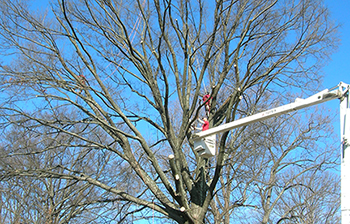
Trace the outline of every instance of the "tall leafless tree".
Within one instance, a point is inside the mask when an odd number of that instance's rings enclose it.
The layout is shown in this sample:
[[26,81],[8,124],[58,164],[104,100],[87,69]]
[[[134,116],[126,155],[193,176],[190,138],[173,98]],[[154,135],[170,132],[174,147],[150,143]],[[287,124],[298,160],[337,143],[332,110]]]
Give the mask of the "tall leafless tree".
[[[63,181],[54,188],[43,188],[41,190],[58,192],[74,185],[70,190],[88,198],[73,197],[60,211],[76,206],[78,210],[70,220],[87,220],[91,221],[114,220],[121,223],[142,218],[164,218],[181,223],[226,222],[242,214],[254,213],[260,222],[288,218],[293,210],[278,213],[273,211],[283,208],[281,200],[288,188],[299,189],[300,174],[306,179],[314,171],[334,162],[329,150],[315,150],[323,129],[316,125],[328,124],[329,120],[307,121],[297,129],[293,128],[292,116],[279,119],[274,122],[239,129],[232,135],[228,131],[218,137],[216,158],[204,159],[194,152],[191,127],[199,116],[205,116],[202,96],[206,91],[211,94],[209,119],[211,127],[237,119],[289,99],[286,94],[294,88],[307,93],[317,90],[320,83],[319,69],[336,45],[336,26],[330,22],[327,10],[319,1],[270,0],[194,1],[165,1],[59,0],[38,8],[29,1],[13,0],[2,0],[0,22],[1,48],[1,106],[0,110],[2,134],[8,137],[11,130],[24,134],[23,139],[2,140],[1,175],[4,184],[12,177],[17,179],[28,177],[27,181]],[[301,158],[293,161],[291,157],[299,146],[316,153],[301,154]],[[296,175],[284,176],[285,170],[299,165]],[[51,222],[60,223],[64,218],[62,214]],[[266,131],[274,135],[262,134]]]

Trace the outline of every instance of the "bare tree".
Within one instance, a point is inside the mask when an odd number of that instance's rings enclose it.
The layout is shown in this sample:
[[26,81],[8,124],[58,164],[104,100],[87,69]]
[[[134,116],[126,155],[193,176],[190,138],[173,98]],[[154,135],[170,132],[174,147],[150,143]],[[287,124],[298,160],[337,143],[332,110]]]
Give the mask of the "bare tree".
[[[268,94],[272,102],[285,99],[281,92],[286,93],[293,87],[308,92],[320,84],[319,68],[338,41],[335,37],[336,27],[329,22],[327,11],[319,2],[308,0],[299,1],[287,0],[240,0],[208,2],[204,1],[161,1],[61,0],[50,4],[46,11],[34,12],[30,1],[2,0],[0,21],[1,53],[7,56],[1,63],[1,127],[5,136],[11,130],[21,126],[30,145],[23,145],[20,140],[3,142],[1,175],[3,182],[7,183],[8,177],[31,178],[26,180],[63,181],[53,192],[74,183],[74,187],[83,197],[94,192],[91,199],[70,200],[69,206],[79,206],[75,218],[98,222],[108,219],[121,223],[140,218],[163,218],[182,223],[220,222],[219,217],[232,217],[248,208],[258,209],[262,221],[268,223],[280,196],[298,180],[297,175],[285,180],[278,174],[288,154],[297,146],[311,144],[316,140],[307,138],[323,132],[311,123],[296,132],[291,128],[287,132],[292,136],[279,143],[279,136],[263,136],[259,130],[273,132],[283,126],[277,122],[272,125],[263,125],[248,135],[242,132],[254,127],[247,127],[237,131],[233,136],[226,132],[219,136],[217,157],[208,160],[200,157],[193,150],[191,127],[199,116],[205,116],[201,95],[208,91],[211,95],[209,117],[211,128],[269,107],[263,101]],[[322,163],[329,162],[330,156],[298,170],[308,176]],[[260,196],[261,206],[257,206],[248,196],[249,191]],[[232,185],[237,197],[231,205]],[[51,163],[45,163],[51,153],[56,156]],[[245,171],[232,177],[226,176],[239,170]],[[231,204],[218,210],[218,203]],[[269,165],[270,174],[261,168]],[[92,210],[96,210],[95,215],[87,214]],[[208,210],[214,215],[207,218]],[[31,158],[40,162],[28,162]],[[52,219],[56,224],[62,220]],[[299,162],[290,162],[293,167]]]
[[[2,214],[3,223],[13,223],[26,222],[30,220],[36,223],[66,223],[81,215],[83,211],[97,214],[102,212],[107,215],[108,210],[104,211],[108,204],[114,205],[115,198],[108,198],[106,192],[102,192],[93,185],[75,180],[67,177],[60,179],[55,178],[55,172],[59,172],[63,177],[77,171],[87,174],[93,174],[104,179],[117,179],[112,182],[122,189],[136,189],[137,183],[132,184],[126,180],[132,176],[129,167],[124,165],[107,150],[97,150],[81,141],[77,141],[70,136],[57,132],[52,132],[44,126],[34,127],[30,122],[18,121],[4,132],[1,148],[2,153],[0,165],[3,177],[2,194],[4,211],[9,211],[6,215]],[[96,130],[85,128],[86,131],[93,131],[100,138],[107,137]],[[22,176],[21,169],[29,173]],[[42,176],[40,171],[46,171],[47,175]],[[93,139],[95,135],[89,134],[89,138]],[[113,168],[107,165],[113,163]],[[51,178],[50,172],[54,173]],[[115,168],[119,168],[116,173]],[[77,124],[74,128],[78,128]]]

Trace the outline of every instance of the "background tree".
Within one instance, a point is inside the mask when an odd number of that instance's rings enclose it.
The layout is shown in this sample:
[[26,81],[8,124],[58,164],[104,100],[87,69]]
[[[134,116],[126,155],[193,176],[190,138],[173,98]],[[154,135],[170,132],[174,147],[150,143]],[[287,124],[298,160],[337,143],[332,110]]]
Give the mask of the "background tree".
[[[208,160],[201,158],[193,150],[191,127],[199,116],[204,116],[204,105],[200,96],[208,91],[212,95],[209,117],[211,127],[257,112],[290,99],[287,93],[294,87],[307,93],[320,83],[319,67],[337,43],[335,36],[336,27],[329,22],[327,11],[320,2],[311,1],[267,0],[218,1],[210,3],[206,1],[138,1],[62,0],[51,3],[47,11],[34,11],[30,1],[2,0],[0,22],[1,47],[3,58],[1,65],[1,127],[6,138],[25,132],[25,139],[2,139],[1,175],[3,186],[11,180],[42,181],[59,181],[51,190],[57,195],[61,188],[78,194],[62,206],[62,212],[77,212],[68,220],[93,221],[113,220],[123,223],[131,219],[160,217],[173,220],[179,223],[221,222],[222,217],[227,222],[241,214],[256,213],[257,222],[267,223],[271,220],[288,220],[297,212],[299,217],[307,214],[300,211],[301,203],[292,208],[283,208],[286,193],[303,190],[302,185],[314,192],[316,187],[311,180],[317,179],[321,169],[330,169],[335,161],[330,149],[315,143],[322,138],[323,128],[330,122],[326,118],[310,119],[301,124],[293,124],[292,119],[295,115],[247,127],[220,135],[217,144],[217,157]],[[58,212],[52,222],[63,222],[65,215]],[[300,158],[296,159],[299,149],[307,149]],[[41,187],[44,192],[50,189]],[[287,171],[292,174],[285,177]]]

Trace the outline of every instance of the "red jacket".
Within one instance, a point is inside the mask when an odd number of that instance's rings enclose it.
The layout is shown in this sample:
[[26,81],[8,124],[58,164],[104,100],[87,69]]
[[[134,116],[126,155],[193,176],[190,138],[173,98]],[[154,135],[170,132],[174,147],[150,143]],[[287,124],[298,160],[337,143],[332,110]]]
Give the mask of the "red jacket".
[[208,130],[209,128],[209,121],[204,121],[204,124],[202,126],[202,131]]
[[[207,94],[203,96],[203,102],[207,102],[205,104],[208,105],[210,104],[210,100],[207,99],[211,98],[209,94]],[[207,101],[207,100],[208,100],[209,101]]]

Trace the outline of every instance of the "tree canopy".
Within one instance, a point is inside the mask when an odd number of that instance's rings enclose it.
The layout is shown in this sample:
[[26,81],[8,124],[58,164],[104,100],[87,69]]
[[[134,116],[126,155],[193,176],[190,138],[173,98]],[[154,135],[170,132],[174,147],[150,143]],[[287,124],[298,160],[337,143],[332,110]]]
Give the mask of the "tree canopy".
[[[0,206],[0,222],[75,223],[128,223],[141,219],[173,221],[179,223],[313,223],[335,223],[339,221],[338,179],[332,176],[331,170],[337,163],[337,146],[333,144],[331,127],[332,115],[313,111],[302,115],[294,113],[219,134],[216,143],[217,152],[213,158],[201,158],[193,148],[193,126],[198,126],[196,119],[207,116],[211,128],[290,101],[296,93],[303,94],[316,91],[322,80],[320,69],[337,45],[337,26],[331,22],[327,9],[321,1],[305,0],[246,0],[216,1],[76,0],[55,0],[40,8],[35,1],[1,0],[0,9],[0,85],[1,89],[0,106],[1,147],[0,158],[0,197],[3,202]],[[208,101],[201,100],[207,92],[210,96]]]

